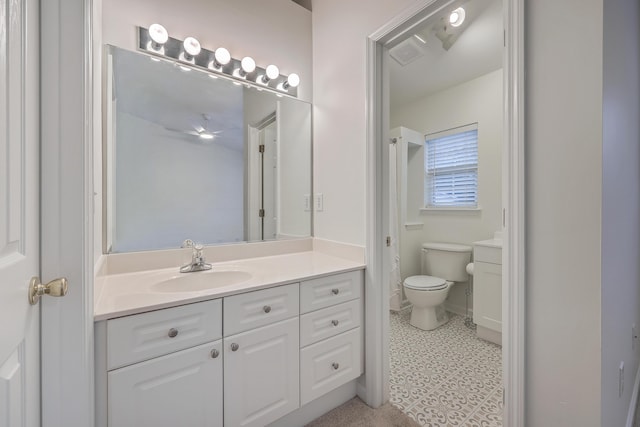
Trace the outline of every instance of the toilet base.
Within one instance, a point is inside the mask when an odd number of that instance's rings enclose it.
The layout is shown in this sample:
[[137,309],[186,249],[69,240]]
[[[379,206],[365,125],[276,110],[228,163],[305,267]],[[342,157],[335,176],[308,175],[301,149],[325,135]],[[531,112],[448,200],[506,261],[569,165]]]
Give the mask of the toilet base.
[[423,330],[433,330],[449,321],[449,316],[441,303],[440,305],[433,307],[425,307],[421,308],[413,305],[409,324]]

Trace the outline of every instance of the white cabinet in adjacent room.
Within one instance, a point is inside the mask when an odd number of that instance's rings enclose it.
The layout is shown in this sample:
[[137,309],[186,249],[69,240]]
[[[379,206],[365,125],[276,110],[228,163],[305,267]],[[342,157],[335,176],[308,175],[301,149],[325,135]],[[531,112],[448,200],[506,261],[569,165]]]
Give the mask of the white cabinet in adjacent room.
[[474,242],[473,301],[473,320],[477,327],[477,336],[497,344],[501,344],[502,324],[502,255],[501,240],[491,239],[493,240]]

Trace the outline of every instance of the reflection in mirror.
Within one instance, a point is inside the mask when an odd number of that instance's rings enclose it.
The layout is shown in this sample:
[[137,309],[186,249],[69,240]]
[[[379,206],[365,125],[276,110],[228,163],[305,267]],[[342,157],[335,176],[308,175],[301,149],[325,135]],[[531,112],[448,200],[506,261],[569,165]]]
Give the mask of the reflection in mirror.
[[108,66],[106,118],[105,163],[106,252],[125,252],[177,248],[187,238],[209,245],[238,242],[307,237],[311,235],[311,213],[307,206],[311,191],[311,104],[241,84],[235,81],[139,53],[108,47]]

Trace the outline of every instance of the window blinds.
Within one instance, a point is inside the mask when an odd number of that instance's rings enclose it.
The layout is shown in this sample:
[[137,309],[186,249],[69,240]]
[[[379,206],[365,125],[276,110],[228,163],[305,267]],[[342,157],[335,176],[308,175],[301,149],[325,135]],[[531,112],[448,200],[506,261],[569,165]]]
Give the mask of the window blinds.
[[477,125],[472,125],[450,131],[443,132],[426,136],[425,164],[425,207],[461,207],[472,208],[478,205],[477,196],[478,172]]

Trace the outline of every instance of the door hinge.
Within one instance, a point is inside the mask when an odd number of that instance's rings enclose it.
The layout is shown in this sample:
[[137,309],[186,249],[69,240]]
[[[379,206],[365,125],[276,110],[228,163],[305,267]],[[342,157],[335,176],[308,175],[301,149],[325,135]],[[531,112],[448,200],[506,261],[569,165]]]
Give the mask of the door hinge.
[[264,153],[265,151],[265,146],[266,145],[263,144],[259,145],[259,151],[260,153]]
[[264,209],[260,209],[259,212],[259,217],[263,218],[265,215],[265,211]]
[[391,246],[391,238],[392,237],[388,236],[386,238],[386,246],[389,247]]

